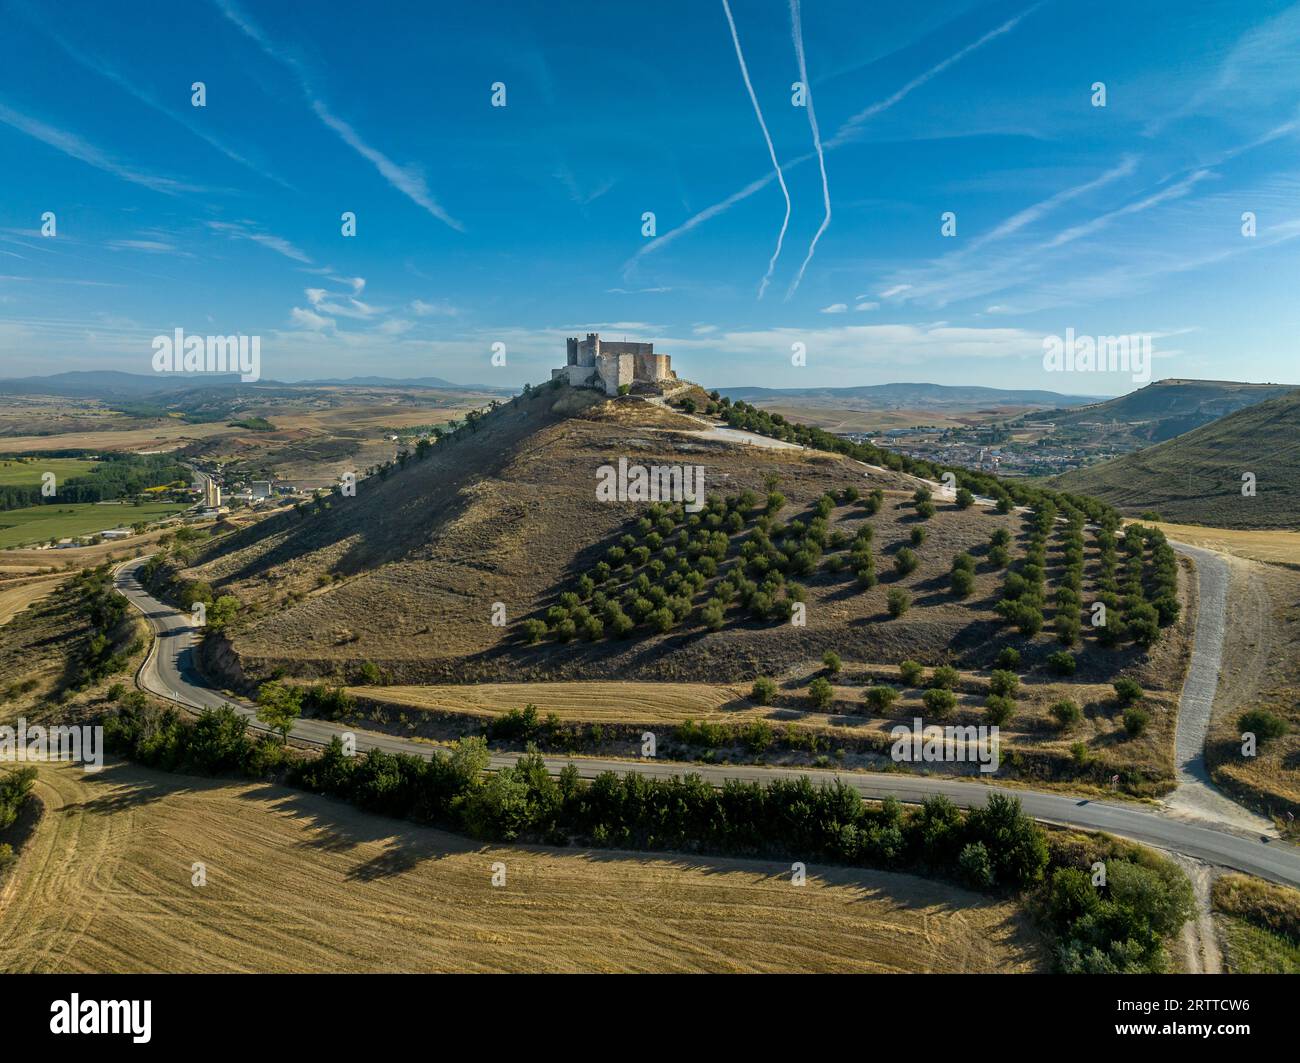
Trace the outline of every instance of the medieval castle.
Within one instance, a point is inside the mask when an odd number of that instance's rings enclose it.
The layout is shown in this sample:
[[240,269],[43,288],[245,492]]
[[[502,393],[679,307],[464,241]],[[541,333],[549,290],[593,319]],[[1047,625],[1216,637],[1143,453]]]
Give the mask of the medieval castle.
[[567,338],[567,364],[552,371],[552,379],[565,379],[570,385],[603,388],[607,395],[616,395],[621,386],[659,384],[677,379],[671,367],[671,356],[654,352],[652,343],[602,341],[599,334],[588,333],[585,340]]

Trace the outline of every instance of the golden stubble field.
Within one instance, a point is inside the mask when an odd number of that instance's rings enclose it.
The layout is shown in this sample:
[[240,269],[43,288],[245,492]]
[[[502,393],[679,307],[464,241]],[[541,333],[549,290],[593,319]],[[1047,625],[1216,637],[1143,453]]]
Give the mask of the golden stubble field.
[[[37,789],[47,811],[0,897],[0,970],[11,972],[185,971],[1005,971],[1037,970],[1043,959],[1037,939],[1017,907],[907,875],[810,867],[806,886],[791,886],[788,866],[765,862],[482,845],[450,834],[359,813],[345,804],[272,785],[173,776],[112,762],[96,777],[64,765],[42,767]],[[193,863],[206,863],[207,885],[191,885]],[[506,885],[491,886],[493,862],[506,865]]]

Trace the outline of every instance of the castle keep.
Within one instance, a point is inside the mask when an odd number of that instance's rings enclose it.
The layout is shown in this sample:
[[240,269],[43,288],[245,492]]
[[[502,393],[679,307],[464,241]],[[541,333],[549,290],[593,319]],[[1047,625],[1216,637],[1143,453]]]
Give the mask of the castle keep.
[[607,395],[616,395],[621,385],[655,384],[675,380],[676,376],[671,367],[671,356],[654,352],[652,343],[602,341],[598,333],[588,333],[585,340],[567,338],[567,364],[552,371],[552,379],[565,379],[570,385],[603,388]]

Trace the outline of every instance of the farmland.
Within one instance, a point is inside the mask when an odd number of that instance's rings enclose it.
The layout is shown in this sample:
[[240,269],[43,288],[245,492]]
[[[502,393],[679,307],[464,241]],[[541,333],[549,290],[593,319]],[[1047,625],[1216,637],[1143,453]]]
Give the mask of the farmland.
[[[127,526],[140,521],[156,520],[183,511],[187,506],[183,503],[106,504],[86,503],[73,503],[30,507],[0,512],[0,549],[61,538],[88,535],[119,526]],[[49,563],[54,563],[59,555],[51,554]]]
[[[47,812],[9,883],[0,916],[0,970],[11,972],[185,971],[805,971],[918,972],[1029,971],[1044,962],[1037,940],[1017,906],[903,874],[810,867],[806,887],[791,886],[788,865],[756,861],[483,845],[447,833],[369,816],[341,803],[268,784],[207,780],[112,763],[97,776],[63,765],[42,767],[37,789]],[[206,886],[191,885],[196,861],[206,867]],[[495,862],[505,864],[505,885],[490,884]]]

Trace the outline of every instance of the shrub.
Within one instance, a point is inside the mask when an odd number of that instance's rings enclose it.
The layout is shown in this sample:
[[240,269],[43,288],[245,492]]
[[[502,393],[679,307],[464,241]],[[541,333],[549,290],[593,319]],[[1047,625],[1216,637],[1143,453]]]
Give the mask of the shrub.
[[538,619],[528,619],[523,622],[522,627],[523,636],[529,644],[536,644],[547,634],[547,628],[546,623]]
[[891,617],[897,618],[907,612],[911,604],[911,596],[907,591],[899,588],[894,588],[889,590],[887,597],[887,608]]
[[943,718],[950,714],[955,707],[957,702],[956,695],[950,690],[942,688],[933,688],[925,691],[922,700],[929,714],[934,717]]
[[962,598],[968,597],[974,591],[974,578],[971,572],[965,569],[956,569],[951,576],[952,591],[955,595]]
[[900,677],[902,682],[913,687],[919,686],[924,672],[923,666],[918,662],[911,660],[905,660],[899,664]]
[[358,675],[358,682],[362,685],[382,685],[384,680],[381,669],[372,661],[366,661],[361,665]]
[[809,699],[814,708],[822,710],[829,708],[835,698],[833,688],[829,681],[822,677],[817,677],[810,682],[807,692]]
[[894,568],[899,575],[908,575],[917,568],[918,560],[914,552],[907,547],[903,547],[896,554],[894,560]]
[[1006,724],[1014,713],[1015,703],[1011,698],[999,695],[990,695],[986,700],[986,714],[991,724],[999,726]]
[[1147,729],[1151,720],[1151,714],[1139,706],[1131,706],[1124,711],[1123,720],[1126,732],[1132,737],[1140,737]]
[[998,668],[1013,669],[1017,667],[1021,661],[1021,655],[1019,651],[1013,647],[1004,647],[998,654],[995,663]]
[[833,651],[827,651],[823,656],[822,661],[828,672],[833,675],[839,674],[842,669],[842,662],[840,656]]
[[969,887],[986,891],[994,884],[994,872],[992,862],[987,849],[982,842],[972,842],[962,848],[958,857],[958,870],[961,878]]
[[874,710],[882,713],[886,711],[892,706],[899,696],[897,690],[891,686],[883,684],[877,684],[867,689],[865,696],[868,706]]
[[969,508],[974,504],[975,498],[972,492],[963,487],[956,490],[955,501],[957,508],[964,510]]
[[1051,714],[1061,729],[1066,730],[1078,723],[1082,716],[1081,709],[1077,703],[1069,699],[1063,699],[1053,704],[1050,709]]
[[918,526],[911,529],[910,538],[911,544],[918,547],[924,543],[927,537],[927,529]]
[[994,669],[990,675],[989,687],[991,694],[1012,697],[1017,693],[1019,686],[1019,678],[1013,671],[1002,669]]
[[1131,678],[1123,677],[1113,683],[1113,688],[1121,705],[1133,705],[1142,698],[1144,693],[1140,685]]
[[955,689],[960,679],[958,671],[950,665],[942,665],[935,668],[931,677],[930,686],[936,688]]
[[1066,651],[1055,651],[1047,657],[1048,668],[1057,676],[1069,676],[1075,674],[1077,667],[1077,660],[1074,655]]
[[760,705],[768,704],[776,694],[776,684],[772,679],[765,677],[757,677],[753,683],[750,696],[751,700]]
[[1286,733],[1287,729],[1286,721],[1269,710],[1263,709],[1253,709],[1241,714],[1238,719],[1238,725],[1242,733],[1248,732],[1254,733],[1260,744],[1280,737]]
[[921,503],[916,506],[916,514],[923,520],[927,520],[933,517],[936,512],[936,508],[933,502],[927,501]]

